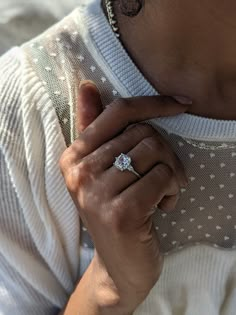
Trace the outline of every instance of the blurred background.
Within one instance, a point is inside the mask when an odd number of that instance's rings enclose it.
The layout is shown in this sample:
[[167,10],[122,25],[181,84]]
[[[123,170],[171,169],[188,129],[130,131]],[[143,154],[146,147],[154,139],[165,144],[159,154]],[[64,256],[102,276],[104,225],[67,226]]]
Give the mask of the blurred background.
[[0,0],[0,55],[1,55],[13,46],[18,45],[34,37],[39,34],[75,9],[80,0]]

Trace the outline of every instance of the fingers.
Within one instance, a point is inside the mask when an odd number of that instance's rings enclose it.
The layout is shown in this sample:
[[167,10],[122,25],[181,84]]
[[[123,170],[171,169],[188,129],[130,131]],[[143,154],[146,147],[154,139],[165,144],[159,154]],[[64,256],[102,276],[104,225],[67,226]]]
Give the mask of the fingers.
[[130,124],[157,117],[174,115],[185,112],[188,108],[187,105],[183,105],[178,103],[169,97],[163,96],[153,96],[147,97],[139,97],[127,99],[117,99],[100,114],[95,121],[91,123],[81,135],[73,144],[78,153],[80,158],[89,154],[106,142],[113,138]]
[[[128,152],[127,155],[131,158],[133,167],[140,175],[144,175],[150,171],[156,164],[162,163],[168,165],[174,173],[181,187],[186,187],[188,180],[183,166],[177,156],[159,133],[155,132],[150,135],[146,129],[147,133],[136,146],[129,151],[130,146],[123,146],[122,151],[120,149],[119,143],[116,143],[116,138],[113,142],[117,145],[116,155],[113,154],[116,152],[110,150],[105,154],[107,162],[111,165],[114,161],[114,157],[123,152]],[[138,180],[138,176],[127,170],[122,172],[112,165],[110,168],[101,175],[101,180],[107,184],[108,190],[112,196],[120,193],[133,183]],[[128,131],[122,134],[124,140]],[[102,151],[100,156],[104,156]]]
[[159,163],[163,163],[168,165],[172,170],[175,174],[180,184],[184,186],[187,180],[184,169],[181,163],[176,155],[172,150],[170,146],[159,133],[154,133],[152,136],[144,138],[138,145],[131,150],[128,154],[132,159],[134,168],[142,175],[148,172],[155,164]]
[[170,196],[165,196],[161,201],[158,206],[158,208],[159,208],[164,211],[169,212],[175,209],[175,208],[180,196],[179,192],[178,194]]
[[92,81],[82,81],[79,88],[79,94],[77,103],[76,120],[76,126],[77,130],[79,133],[83,131],[87,127],[99,116],[103,109],[102,103],[99,91],[96,86]]
[[[118,155],[123,152],[128,152],[146,137],[149,137],[158,132],[154,128],[147,124],[137,124],[131,126],[120,135],[104,144],[86,157],[90,164],[94,174],[104,172],[104,170],[111,168],[115,160]],[[78,153],[75,146],[71,145],[62,155],[60,161],[60,166],[63,174],[69,168],[74,165],[78,165]]]
[[87,157],[93,165],[94,172],[103,172],[106,170],[111,168],[114,162],[116,157],[122,153],[125,153],[130,151],[144,139],[158,133],[150,125],[146,124],[137,124],[126,130],[121,134],[103,145],[96,150]]
[[179,185],[176,177],[170,167],[164,164],[158,164],[149,172],[143,177],[130,186],[119,195],[116,198],[121,199],[123,204],[131,210],[129,211],[134,211],[138,214],[142,216],[150,212],[150,210],[154,205],[159,204],[162,199],[166,196],[174,196],[178,194],[179,190]]
[[[101,181],[106,184],[107,188],[106,192],[113,196],[117,195],[133,183],[138,180],[137,176],[128,170],[122,172],[113,165],[116,157],[123,153],[128,154],[132,161],[132,165],[136,171],[142,175],[144,175],[150,171],[156,164],[161,163],[168,165],[174,173],[181,187],[186,187],[188,180],[184,168],[177,155],[172,150],[169,144],[162,135],[155,131],[150,125],[144,124],[137,124],[126,130],[123,133],[107,143],[103,145],[85,158],[86,162],[94,174],[99,174],[100,180]],[[76,152],[72,156],[72,150],[69,158],[76,160]],[[63,163],[65,165],[72,162],[68,160]]]

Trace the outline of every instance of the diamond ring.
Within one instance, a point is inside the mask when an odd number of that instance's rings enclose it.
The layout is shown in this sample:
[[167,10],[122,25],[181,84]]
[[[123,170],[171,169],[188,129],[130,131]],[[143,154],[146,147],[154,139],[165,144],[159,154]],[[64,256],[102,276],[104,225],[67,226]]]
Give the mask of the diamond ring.
[[121,171],[123,171],[127,170],[133,173],[138,177],[141,178],[141,175],[137,172],[136,172],[131,164],[132,160],[131,159],[128,155],[122,153],[117,157],[115,158],[115,162],[113,164],[115,167]]

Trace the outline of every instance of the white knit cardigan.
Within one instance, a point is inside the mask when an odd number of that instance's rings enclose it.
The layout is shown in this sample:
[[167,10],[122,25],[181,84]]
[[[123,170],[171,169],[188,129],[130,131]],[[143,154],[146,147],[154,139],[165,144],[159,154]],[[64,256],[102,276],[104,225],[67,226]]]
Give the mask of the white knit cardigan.
[[[50,95],[44,82],[40,80],[31,63],[24,47],[16,47],[0,58],[0,315],[46,315],[57,314],[65,304],[92,257],[92,251],[85,248],[80,249],[80,227],[79,214],[68,193],[58,166],[59,158],[67,146],[55,108],[54,100]],[[200,244],[181,249],[165,257],[164,269],[159,280],[147,298],[136,311],[134,315],[234,315],[236,311],[236,251],[217,248]],[[80,32],[88,49],[94,49],[92,56],[107,75],[105,79],[114,85],[113,94],[117,93],[125,97],[137,94],[149,95],[151,91],[147,83],[124,53],[101,13],[100,2],[95,0],[81,1],[79,8],[58,25],[66,31],[69,21],[79,21],[76,32]],[[95,48],[99,42],[99,36],[114,44],[118,55],[109,55],[109,51]],[[88,36],[87,27],[104,30],[98,37],[97,43]],[[120,75],[117,61],[120,53],[126,61],[126,67],[122,69],[124,81]],[[236,129],[231,125],[223,129],[228,137],[232,136]],[[216,138],[218,131],[205,119],[203,126],[207,129],[215,131]],[[91,14],[99,18],[92,27],[88,19]],[[199,121],[199,134],[203,130],[201,118]],[[137,93],[138,86],[144,90]],[[52,34],[58,27],[51,29]]]

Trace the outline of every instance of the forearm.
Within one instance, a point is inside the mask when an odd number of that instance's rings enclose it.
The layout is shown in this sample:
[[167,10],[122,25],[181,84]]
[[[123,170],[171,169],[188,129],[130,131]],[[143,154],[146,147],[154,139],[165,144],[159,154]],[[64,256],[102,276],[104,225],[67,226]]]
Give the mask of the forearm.
[[99,311],[99,307],[94,295],[95,295],[94,290],[93,284],[91,281],[93,271],[92,264],[90,264],[74,291],[72,295],[71,295],[66,307],[59,315],[74,315],[78,314],[95,315],[100,315]]
[[58,315],[78,315],[76,314],[87,315],[131,315],[134,313],[120,306],[120,302],[119,297],[116,291],[111,288],[110,286],[104,285],[105,281],[103,281],[106,276],[105,273],[100,272],[94,269],[93,259],[92,261],[78,284],[70,298],[65,308]]

